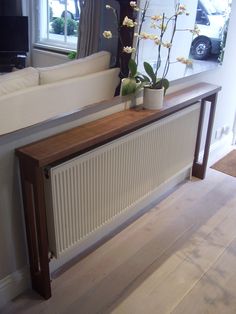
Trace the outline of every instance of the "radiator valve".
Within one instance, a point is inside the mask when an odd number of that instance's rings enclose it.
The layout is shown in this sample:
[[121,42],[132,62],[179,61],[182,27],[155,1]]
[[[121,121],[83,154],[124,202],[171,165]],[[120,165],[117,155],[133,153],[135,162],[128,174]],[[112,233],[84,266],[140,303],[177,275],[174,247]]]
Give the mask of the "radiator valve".
[[45,167],[44,170],[44,175],[46,179],[49,179],[50,177],[50,167]]

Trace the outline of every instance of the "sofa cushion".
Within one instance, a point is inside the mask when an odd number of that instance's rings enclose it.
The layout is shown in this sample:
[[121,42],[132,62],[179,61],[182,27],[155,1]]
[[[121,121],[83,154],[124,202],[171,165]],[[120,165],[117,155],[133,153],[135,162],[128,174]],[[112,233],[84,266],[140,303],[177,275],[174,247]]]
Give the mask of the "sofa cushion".
[[1,96],[20,90],[30,87],[39,85],[39,72],[35,69],[31,67],[29,67],[24,69],[13,72],[6,74],[0,76],[0,96]]
[[[0,136],[32,125],[65,116],[82,108],[92,104],[99,106],[99,102],[113,97],[116,88],[119,83],[119,69],[117,68],[110,69],[88,75],[83,77],[73,78],[63,81],[32,87],[25,90],[21,90],[1,97],[0,102],[1,111],[0,118]],[[89,115],[91,110],[87,107],[88,110],[86,114]]]
[[63,80],[70,78],[82,76],[98,72],[105,70],[109,68],[110,60],[110,53],[105,51],[100,52],[96,53],[84,58],[78,59],[54,66],[42,68],[38,68],[40,77],[40,85],[51,83]]

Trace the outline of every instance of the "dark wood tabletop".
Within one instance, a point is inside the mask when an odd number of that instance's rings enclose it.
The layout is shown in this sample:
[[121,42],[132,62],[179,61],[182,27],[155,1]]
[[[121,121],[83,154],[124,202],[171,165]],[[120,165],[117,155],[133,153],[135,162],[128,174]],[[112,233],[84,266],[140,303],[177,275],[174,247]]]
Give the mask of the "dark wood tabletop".
[[28,158],[39,167],[41,167],[56,162],[73,155],[82,153],[128,133],[165,117],[191,105],[195,102],[208,96],[213,93],[217,93],[221,88],[218,86],[206,83],[200,83],[170,94],[165,97],[163,109],[157,110],[151,110],[143,109],[142,106],[122,111],[71,129],[58,134],[25,146],[16,150],[17,155],[23,157]]

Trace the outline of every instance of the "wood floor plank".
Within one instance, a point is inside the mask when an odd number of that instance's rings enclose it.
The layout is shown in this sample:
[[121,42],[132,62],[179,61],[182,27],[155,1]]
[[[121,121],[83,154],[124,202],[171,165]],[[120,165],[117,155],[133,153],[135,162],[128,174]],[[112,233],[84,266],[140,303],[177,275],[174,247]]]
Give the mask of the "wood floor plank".
[[[190,223],[188,216],[187,218],[178,211],[177,210],[177,215],[168,215],[168,219],[164,219],[169,224],[165,224],[163,220],[155,221],[155,226],[153,226],[153,230],[160,230],[156,234],[157,237],[148,243],[136,254],[132,254],[130,258],[118,268],[103,279],[98,285],[93,287],[93,300],[96,305],[96,300],[100,300],[98,310],[103,311],[106,306],[121,295],[122,291],[127,289],[130,285],[130,283],[134,281],[151,265],[164,254],[167,248],[172,245],[184,229],[183,223],[186,223],[185,229]],[[91,294],[84,294],[81,299],[75,297],[74,306],[78,305],[88,313],[93,312],[94,310],[91,303],[87,302],[91,298]],[[102,300],[102,296],[108,294],[109,294],[109,298]],[[120,282],[120,285],[113,286],[113,282]],[[126,273],[126,269],[130,269],[127,275]],[[175,229],[177,229],[177,236],[175,233]],[[173,206],[169,207],[172,211]],[[129,241],[127,241],[127,242],[131,248]],[[168,240],[173,241],[168,243]],[[126,252],[121,251],[121,254]]]
[[[217,262],[202,278],[198,283],[183,299],[172,311],[173,314],[191,313],[194,314],[202,313],[227,314],[236,313],[236,299],[235,295],[236,287],[236,270],[235,266],[236,254],[236,240],[234,240],[227,248],[224,253]],[[193,308],[193,301],[195,305]]]
[[[101,294],[101,286],[107,286],[112,285],[112,281],[116,280],[116,276],[120,277],[122,273],[124,273],[123,269],[131,267],[135,272],[129,272],[129,276],[125,276],[125,282],[123,282],[123,288],[130,284],[130,281],[134,280],[140,272],[143,272],[156,258],[156,254],[155,252],[153,258],[147,253],[150,251],[160,251],[162,254],[161,245],[166,248],[179,237],[177,236],[182,233],[191,226],[190,221],[183,216],[182,212],[176,211],[175,206],[170,206],[168,216],[164,213],[163,217],[159,217],[160,216],[158,211],[152,211],[150,214],[144,215],[149,217],[149,222],[142,231],[136,230],[138,223],[134,223],[135,231],[125,230],[126,238],[125,243],[119,242],[121,236],[117,235],[115,243],[119,243],[119,245],[113,245],[116,247],[108,253],[113,257],[113,260],[109,259],[107,262],[107,256],[103,259],[99,250],[98,258],[100,261],[98,264],[97,258],[93,270],[94,276],[93,285],[97,291]],[[90,281],[90,277],[87,271],[87,277],[84,275],[83,278],[77,278],[81,284],[82,292],[79,288],[74,294],[74,303],[78,298],[78,294],[84,296],[80,299],[85,299],[86,304],[87,297],[82,291],[86,292],[85,288],[87,285],[87,291],[91,290]],[[87,264],[87,258],[83,264],[80,264],[80,270],[79,274],[85,274],[87,269],[82,266]],[[129,261],[130,257],[134,260],[142,260],[137,269],[133,267],[133,260]],[[114,293],[113,298],[115,298],[120,294],[119,287],[117,286]],[[146,241],[146,249],[144,249],[145,245],[144,240],[147,233],[149,236],[149,243]],[[71,269],[72,280],[75,279],[76,270]],[[134,248],[142,248],[140,252],[135,253]],[[88,261],[95,260],[95,253]],[[106,273],[103,268],[100,268],[99,263],[106,268]],[[105,277],[101,283],[100,278],[99,273],[103,277]],[[60,288],[62,296],[65,290]],[[152,233],[159,239],[153,238]],[[100,282],[98,286],[95,286],[96,282]],[[73,294],[72,294],[69,301],[72,301]],[[171,242],[168,246],[168,237]],[[121,267],[119,267],[119,262],[122,261]],[[158,222],[155,218],[156,214],[158,217]],[[159,241],[162,244],[158,246]],[[64,282],[65,289],[67,287]],[[148,260],[144,258],[147,256]],[[88,296],[90,298],[89,293]]]
[[175,257],[176,265],[169,268],[170,261],[166,261],[162,266],[153,271],[150,277],[147,278],[118,306],[116,305],[112,313],[126,313],[135,310],[135,313],[149,313],[156,313],[158,309],[162,313],[170,313],[172,308],[176,306],[185,294],[187,294],[192,288],[211,267],[223,253],[225,249],[236,235],[235,225],[236,223],[236,214],[232,207],[228,217],[215,226],[211,233],[206,235],[201,228],[195,234],[176,254],[179,260],[174,255],[169,258]]

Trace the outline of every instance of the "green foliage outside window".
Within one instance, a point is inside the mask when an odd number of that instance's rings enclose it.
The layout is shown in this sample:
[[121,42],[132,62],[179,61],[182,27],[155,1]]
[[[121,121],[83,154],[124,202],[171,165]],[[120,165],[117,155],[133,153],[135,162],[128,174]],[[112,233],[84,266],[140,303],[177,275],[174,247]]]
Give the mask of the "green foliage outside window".
[[[65,23],[65,19],[63,18],[55,18],[52,23],[52,25],[53,33],[58,34],[64,34]],[[77,25],[76,21],[75,21],[71,19],[67,19],[67,35],[74,35],[77,30]]]

